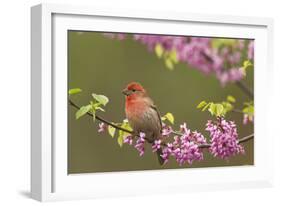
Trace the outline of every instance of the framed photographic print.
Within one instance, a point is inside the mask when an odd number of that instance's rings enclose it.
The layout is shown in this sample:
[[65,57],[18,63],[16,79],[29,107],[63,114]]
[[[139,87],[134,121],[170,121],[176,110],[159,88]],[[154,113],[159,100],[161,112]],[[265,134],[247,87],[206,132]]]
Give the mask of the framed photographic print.
[[270,129],[268,110],[272,104],[270,91],[272,86],[272,19],[263,18],[216,16],[175,13],[155,13],[144,11],[135,11],[43,4],[31,8],[32,68],[32,110],[31,193],[33,198],[42,201],[66,199],[75,199],[140,194],[182,192],[232,188],[263,187],[272,186],[272,153],[273,135]]

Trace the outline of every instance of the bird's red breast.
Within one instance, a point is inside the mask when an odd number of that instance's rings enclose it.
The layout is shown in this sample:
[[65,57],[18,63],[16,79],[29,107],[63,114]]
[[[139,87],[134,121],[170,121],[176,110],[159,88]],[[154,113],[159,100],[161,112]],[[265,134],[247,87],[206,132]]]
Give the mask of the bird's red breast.
[[143,115],[143,113],[147,111],[150,107],[146,99],[145,101],[144,98],[140,97],[133,97],[129,96],[131,97],[126,97],[126,105],[125,111],[126,109],[126,115],[129,117],[139,117]]

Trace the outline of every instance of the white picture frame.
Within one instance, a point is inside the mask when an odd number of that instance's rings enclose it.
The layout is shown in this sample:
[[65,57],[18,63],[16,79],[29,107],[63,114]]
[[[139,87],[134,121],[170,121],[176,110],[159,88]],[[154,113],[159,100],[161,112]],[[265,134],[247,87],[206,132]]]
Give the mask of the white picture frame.
[[[272,56],[273,20],[266,18],[208,15],[181,13],[161,13],[157,12],[124,10],[109,8],[93,8],[89,7],[49,4],[42,4],[31,8],[31,42],[32,56],[31,67],[32,75],[31,102],[32,106],[31,153],[31,197],[37,200],[44,201],[106,197],[126,195],[177,192],[202,191],[210,191],[216,189],[235,189],[253,187],[268,187],[273,185],[273,164],[272,160],[274,136],[269,123],[270,115],[267,111],[271,104],[272,95],[268,92],[273,85],[271,80],[273,76]],[[67,175],[67,152],[66,123],[67,75],[66,50],[67,46],[66,35],[68,29],[100,31],[133,32],[173,34],[184,34],[206,36],[216,36],[244,38],[252,38],[256,39],[255,48],[255,146],[255,165],[253,166],[164,170],[131,172],[120,172],[89,174]],[[268,141],[261,141],[265,136]],[[154,183],[147,187],[150,181]],[[263,86],[267,84],[267,89]]]

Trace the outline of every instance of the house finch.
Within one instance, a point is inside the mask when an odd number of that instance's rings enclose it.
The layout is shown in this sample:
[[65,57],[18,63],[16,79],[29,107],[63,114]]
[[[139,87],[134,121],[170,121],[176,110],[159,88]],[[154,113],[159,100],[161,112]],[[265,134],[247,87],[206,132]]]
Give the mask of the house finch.
[[[128,84],[126,88],[121,92],[126,96],[125,110],[126,116],[134,132],[134,135],[138,135],[142,132],[145,133],[145,138],[148,142],[152,144],[153,142],[161,137],[161,133],[162,127],[161,117],[157,109],[152,100],[148,95],[145,89],[138,83],[133,82]],[[161,157],[162,151],[160,147],[157,152],[159,163],[162,165],[164,162],[163,158]]]

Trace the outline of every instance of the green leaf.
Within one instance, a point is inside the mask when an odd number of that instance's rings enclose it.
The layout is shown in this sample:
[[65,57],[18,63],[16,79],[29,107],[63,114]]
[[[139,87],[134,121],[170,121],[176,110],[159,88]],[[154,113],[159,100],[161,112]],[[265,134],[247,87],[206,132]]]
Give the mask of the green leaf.
[[243,68],[247,69],[248,67],[253,66],[252,62],[249,60],[245,60],[243,63]]
[[162,46],[160,45],[162,44],[156,44],[155,48],[155,52],[159,59],[160,58],[161,58],[164,52],[164,50]]
[[171,60],[173,62],[177,64],[179,62],[177,57],[177,53],[175,49],[174,49],[170,52],[169,57]]
[[227,101],[233,103],[237,102],[236,101],[236,100],[233,96],[229,95],[227,97]]
[[212,114],[210,115],[215,115],[216,111],[216,105],[214,103],[210,103],[210,104],[208,111]]
[[[125,136],[129,135],[131,134],[122,130],[119,130],[118,135],[117,141],[120,147],[122,147],[123,143],[123,140]],[[132,131],[132,129],[130,125],[129,124],[127,119],[124,119],[121,125],[119,124],[121,128],[128,129],[126,130]]]
[[209,107],[209,111],[211,114],[212,115],[218,116],[218,117],[223,115],[224,113],[224,108],[222,104],[219,104],[211,103]]
[[242,110],[242,112],[251,116],[254,115],[254,106],[252,105],[250,105],[246,107]]
[[246,76],[246,71],[248,68],[253,66],[252,62],[250,60],[246,60],[243,62],[243,66],[240,68],[242,71],[244,76]]
[[171,59],[167,58],[166,60],[165,58],[165,63],[166,67],[170,70],[173,70],[174,68],[174,67],[173,63]]
[[216,116],[223,116],[224,112],[224,108],[222,104],[216,104]]
[[209,103],[207,104],[203,107],[202,111],[204,111],[213,103]]
[[207,102],[206,101],[202,101],[197,105],[197,109],[198,109],[202,108],[207,105]]
[[119,134],[117,140],[118,143],[121,148],[123,145],[123,137],[125,133],[124,131],[120,130],[119,129]]
[[116,130],[117,129],[109,125],[108,126],[108,132],[112,138],[113,137],[114,137]]
[[166,113],[168,114],[164,115],[164,121],[166,119],[172,124],[174,124],[174,117],[172,113]]
[[249,114],[255,115],[254,114],[254,106],[250,106],[249,109]]
[[[121,127],[130,131],[132,131],[132,129],[128,122],[126,122],[126,118],[124,121],[123,119],[123,122],[121,126]],[[124,132],[124,134],[128,134],[130,133]]]
[[249,101],[251,102],[244,102],[244,105],[247,106],[243,108],[245,109],[242,110],[243,113],[248,115],[250,117],[248,118],[253,118],[254,116],[254,107],[253,103],[254,105],[253,101]]
[[100,103],[104,106],[106,106],[106,105],[109,101],[109,100],[106,96],[102,95],[100,95],[93,93],[92,95],[95,100]]
[[76,119],[78,119],[84,115],[92,109],[92,105],[85,105],[87,106],[82,106],[76,113]]
[[76,94],[81,92],[83,91],[79,88],[72,88],[74,89],[70,89],[68,92],[69,96],[70,95]]
[[222,104],[225,110],[225,113],[231,111],[233,109],[233,105],[230,103],[225,101],[223,102],[222,103]]

